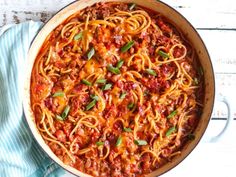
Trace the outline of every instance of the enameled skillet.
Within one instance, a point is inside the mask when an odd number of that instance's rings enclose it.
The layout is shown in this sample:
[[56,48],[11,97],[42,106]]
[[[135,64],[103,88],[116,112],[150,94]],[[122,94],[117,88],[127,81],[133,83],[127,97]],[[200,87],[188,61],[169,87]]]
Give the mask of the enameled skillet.
[[[187,144],[183,147],[181,155],[177,156],[170,162],[166,164],[157,170],[151,173],[149,176],[158,176],[166,172],[174,167],[182,161],[196,146],[202,137],[207,127],[210,120],[214,102],[215,88],[214,74],[212,65],[210,57],[206,48],[201,38],[197,32],[191,24],[180,14],[175,10],[166,4],[159,1],[153,0],[104,0],[106,1],[110,1],[135,3],[142,6],[146,7],[163,15],[169,19],[171,23],[175,25],[191,43],[195,49],[201,64],[203,68],[204,73],[205,85],[205,92],[203,112],[198,125],[195,131],[195,139]],[[63,163],[50,149],[46,144],[39,133],[36,127],[34,119],[33,113],[30,106],[30,81],[32,68],[37,55],[42,45],[49,33],[71,15],[84,8],[93,4],[102,1],[100,0],[81,0],[72,3],[61,10],[46,23],[37,35],[34,40],[31,46],[28,54],[26,79],[25,83],[24,92],[25,99],[24,100],[24,108],[26,119],[31,130],[35,138],[44,151],[57,163],[66,170],[78,176],[89,176]]]

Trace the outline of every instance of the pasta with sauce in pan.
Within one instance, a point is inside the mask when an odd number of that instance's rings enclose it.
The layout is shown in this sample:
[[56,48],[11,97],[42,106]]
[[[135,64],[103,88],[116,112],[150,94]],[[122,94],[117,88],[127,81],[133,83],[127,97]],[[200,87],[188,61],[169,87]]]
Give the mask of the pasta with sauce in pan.
[[36,58],[31,77],[31,106],[34,113],[36,125],[41,135],[47,144],[55,154],[59,158],[65,163],[84,173],[94,176],[141,176],[152,172],[170,161],[175,156],[181,154],[181,149],[188,140],[194,138],[194,133],[202,108],[204,93],[203,73],[194,50],[186,38],[165,17],[150,10],[134,4],[120,3],[97,3],[78,12],[70,17],[60,25],[48,36]]

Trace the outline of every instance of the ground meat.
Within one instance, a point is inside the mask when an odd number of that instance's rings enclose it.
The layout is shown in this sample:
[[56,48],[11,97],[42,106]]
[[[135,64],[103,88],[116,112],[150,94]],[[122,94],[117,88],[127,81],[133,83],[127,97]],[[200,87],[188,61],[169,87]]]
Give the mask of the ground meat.
[[129,91],[135,88],[136,88],[137,85],[133,82],[132,81],[128,81],[124,83],[124,89],[127,91]]
[[122,11],[128,11],[129,6],[127,5],[129,4],[119,4],[115,7],[118,9]]
[[107,106],[105,110],[104,111],[104,118],[108,119],[110,117],[116,117],[117,113],[117,110],[115,105],[110,105],[112,106]]
[[65,143],[66,141],[66,137],[65,133],[61,130],[57,130],[55,133],[55,135],[59,141]]
[[161,30],[167,33],[171,33],[172,31],[172,30],[166,22],[164,22],[162,18],[158,18],[157,21],[158,26],[162,29]]
[[159,93],[160,91],[161,85],[158,79],[153,77],[149,78],[151,79],[143,78],[141,79],[143,84],[149,89],[147,90],[149,90],[153,93]]
[[122,122],[118,121],[116,121],[113,125],[114,130],[118,133],[121,133],[123,130],[123,126]]
[[63,125],[63,130],[66,136],[69,137],[70,134],[73,128],[73,124],[70,122],[65,122]]
[[151,162],[151,158],[149,154],[147,153],[143,155],[141,161],[142,161],[141,166],[143,170],[144,173],[149,173],[150,172]]
[[158,37],[156,43],[157,46],[163,46],[167,47],[170,41],[171,40],[167,37],[163,35],[162,35]]
[[47,108],[52,111],[55,112],[55,109],[53,109],[54,107],[53,102],[53,98],[51,97],[49,97],[45,99],[44,103]]
[[76,97],[72,98],[71,101],[71,108],[70,113],[73,117],[76,114],[79,108],[82,110],[84,110],[84,108],[89,102],[90,98],[88,93],[84,93],[86,94],[81,94]]

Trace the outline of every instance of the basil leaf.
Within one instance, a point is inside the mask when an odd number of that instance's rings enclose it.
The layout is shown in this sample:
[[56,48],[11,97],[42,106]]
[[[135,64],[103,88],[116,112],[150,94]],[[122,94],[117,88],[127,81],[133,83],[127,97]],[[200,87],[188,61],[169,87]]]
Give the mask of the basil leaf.
[[198,71],[199,75],[203,76],[204,74],[203,68],[202,67],[198,67]]

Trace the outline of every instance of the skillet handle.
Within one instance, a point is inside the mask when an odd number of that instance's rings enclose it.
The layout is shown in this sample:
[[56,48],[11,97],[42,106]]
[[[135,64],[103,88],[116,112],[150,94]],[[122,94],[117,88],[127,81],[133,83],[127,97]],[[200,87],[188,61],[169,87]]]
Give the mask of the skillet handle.
[[225,125],[219,134],[213,137],[212,137],[207,140],[208,142],[213,143],[217,142],[225,136],[229,130],[231,125],[232,125],[233,117],[233,113],[231,107],[231,105],[229,101],[226,96],[224,96],[220,94],[221,95],[217,96],[216,100],[222,102],[226,105],[227,109],[227,119]]

